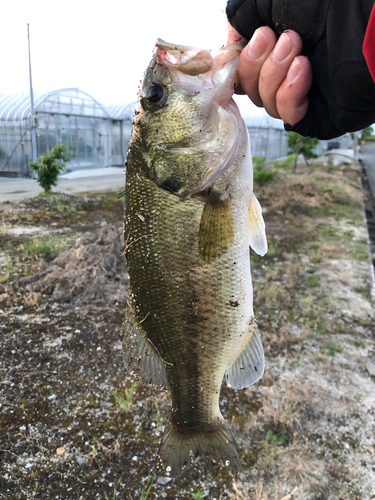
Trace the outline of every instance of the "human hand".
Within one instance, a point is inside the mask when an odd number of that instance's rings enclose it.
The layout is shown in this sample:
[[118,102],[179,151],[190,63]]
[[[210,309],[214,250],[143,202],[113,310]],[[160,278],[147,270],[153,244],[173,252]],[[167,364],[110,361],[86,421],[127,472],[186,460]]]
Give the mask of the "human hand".
[[[308,99],[307,95],[311,85],[312,77],[311,65],[307,57],[300,55],[302,48],[302,40],[296,32],[290,30],[283,33],[278,40],[271,28],[264,26],[257,29],[249,42],[243,50],[240,56],[238,67],[240,86],[236,89],[236,93],[244,93],[259,107],[264,107],[269,114],[275,118],[279,118],[289,125],[295,125],[303,118],[308,108]],[[227,44],[246,41],[228,22],[228,33]]]
[[[238,39],[239,32],[242,41],[251,40],[240,56],[239,75],[243,89],[257,105],[263,105],[272,116],[280,116],[286,123],[285,129],[295,131],[305,136],[329,139],[365,128],[375,122],[375,85],[367,66],[362,50],[362,46],[374,0],[271,0],[228,0],[226,12],[229,22],[237,31],[231,29],[228,38],[230,42]],[[292,48],[282,61],[276,61],[277,47],[289,39]],[[251,57],[248,49],[263,48],[256,54]]]

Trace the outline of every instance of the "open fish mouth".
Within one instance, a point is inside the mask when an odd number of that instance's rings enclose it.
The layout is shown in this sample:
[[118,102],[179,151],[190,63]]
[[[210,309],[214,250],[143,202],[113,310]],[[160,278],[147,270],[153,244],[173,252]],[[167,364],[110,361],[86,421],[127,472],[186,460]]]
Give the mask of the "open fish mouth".
[[229,102],[238,83],[237,66],[239,56],[245,44],[234,43],[226,47],[214,51],[169,43],[157,38],[156,46],[155,57],[158,62],[166,66],[171,72],[171,78],[174,83],[183,83],[184,88],[192,92],[197,91],[212,90],[212,97],[221,107],[225,107]]

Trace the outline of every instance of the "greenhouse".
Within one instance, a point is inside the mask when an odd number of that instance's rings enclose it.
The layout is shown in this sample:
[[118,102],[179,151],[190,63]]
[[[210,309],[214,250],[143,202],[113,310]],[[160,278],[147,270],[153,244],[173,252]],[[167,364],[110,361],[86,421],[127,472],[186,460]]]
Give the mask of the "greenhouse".
[[[136,103],[104,106],[84,91],[70,88],[34,94],[34,115],[32,116],[29,93],[14,95],[0,94],[0,176],[19,177],[30,175],[29,162],[44,153],[48,152],[53,145],[61,144],[74,147],[75,159],[69,162],[68,170],[88,169],[115,166],[124,166],[132,125],[132,119]],[[252,156],[265,157],[268,161],[287,156],[287,135],[282,122],[265,114],[256,116],[244,117],[250,135]],[[349,147],[351,136],[348,134],[335,140],[335,147]],[[316,149],[317,154],[327,147],[327,141],[320,141]]]
[[[131,129],[131,122],[135,104],[104,106],[87,93],[77,89],[62,89],[44,93],[34,93],[34,116],[32,116],[29,93],[14,95],[0,94],[0,175],[14,176],[16,177],[30,175],[29,162],[38,156],[49,151],[52,146],[62,144],[73,147],[76,158],[69,163],[69,170],[118,166],[124,166]],[[36,137],[36,149],[32,144],[33,131]]]

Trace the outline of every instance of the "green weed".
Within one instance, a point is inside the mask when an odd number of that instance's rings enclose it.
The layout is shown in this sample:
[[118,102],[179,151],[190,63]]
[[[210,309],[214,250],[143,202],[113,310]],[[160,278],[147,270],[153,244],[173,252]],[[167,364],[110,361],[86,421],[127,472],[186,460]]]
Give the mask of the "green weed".
[[364,346],[364,342],[363,341],[359,339],[355,339],[353,342],[354,345],[359,348],[359,347],[363,347]]
[[141,492],[140,500],[147,500],[151,489],[154,482],[156,478],[155,476],[151,476],[146,482]]
[[357,246],[357,248],[356,249],[352,251],[351,255],[356,259],[360,261],[366,261],[369,259],[369,255],[367,247],[367,245],[365,246]]
[[69,214],[76,213],[77,209],[73,206],[69,204],[65,203],[59,200],[57,200],[52,203],[52,209],[57,212],[65,214]]
[[285,293],[285,288],[277,282],[271,282],[270,284],[266,283],[265,287],[261,290],[259,290],[257,294],[258,298],[258,301],[264,301],[267,308],[271,308],[272,307],[276,309],[280,309],[280,302],[282,298]]
[[163,413],[162,413],[160,404],[157,402],[154,403],[157,414],[155,418],[155,423],[158,425],[163,425],[164,419]]
[[118,395],[116,390],[114,394],[114,397],[119,407],[123,410],[128,411],[133,405],[132,401],[138,384],[137,381],[133,381],[129,389],[125,390],[125,392],[124,396],[122,395]]
[[313,264],[319,264],[321,261],[321,259],[317,257],[312,257],[311,259],[310,257],[310,262]]
[[320,284],[320,280],[319,276],[313,275],[315,274],[311,274],[306,277],[305,283],[307,287],[318,287]]
[[367,288],[363,286],[357,286],[353,288],[354,292],[361,294],[367,297],[367,296],[369,292]]
[[246,453],[243,458],[244,463],[246,463],[246,466],[251,467],[253,467],[257,461],[257,456],[250,448]]
[[266,255],[269,257],[271,257],[275,255],[276,253],[276,248],[273,242],[271,241],[270,241],[268,246],[268,250]]
[[322,228],[319,233],[319,238],[325,240],[329,239],[330,240],[336,240],[340,239],[340,235],[339,237],[337,230],[329,226]]
[[[124,473],[122,473],[119,479],[115,485],[113,493],[112,500],[114,500],[116,499],[117,491],[117,487],[121,481],[123,474]],[[104,491],[105,499],[106,500],[110,500],[110,499],[106,493]]]
[[282,434],[280,434],[276,433],[271,430],[269,430],[266,437],[269,442],[275,445],[280,446],[278,445],[283,445],[285,441],[285,436]]
[[41,257],[48,261],[53,260],[59,253],[67,244],[66,242],[62,240],[57,237],[52,237],[48,239],[36,239],[30,242],[23,243],[22,247],[24,254],[28,257]]
[[306,207],[306,214],[312,217],[332,217],[338,220],[344,218],[354,217],[356,214],[359,219],[360,212],[352,207],[347,205],[341,204],[333,204],[327,205]]
[[197,493],[193,493],[191,494],[193,499],[202,499],[207,497],[208,495],[208,493],[201,493],[199,490]]
[[293,155],[289,155],[283,160],[277,160],[272,162],[274,166],[275,169],[281,169],[285,171],[291,172],[295,172],[293,167],[294,163],[294,157]]
[[263,452],[265,456],[270,458],[273,455],[276,460],[282,456],[282,452],[278,448],[286,444],[288,440],[288,436],[286,436],[284,432],[280,432],[280,433],[269,430],[266,435],[266,439],[263,443]]
[[333,346],[329,346],[327,349],[327,353],[328,355],[333,357],[337,353],[341,353],[343,352],[343,348],[340,346],[335,347]]
[[344,236],[347,238],[352,239],[354,236],[354,230],[348,230],[344,232]]

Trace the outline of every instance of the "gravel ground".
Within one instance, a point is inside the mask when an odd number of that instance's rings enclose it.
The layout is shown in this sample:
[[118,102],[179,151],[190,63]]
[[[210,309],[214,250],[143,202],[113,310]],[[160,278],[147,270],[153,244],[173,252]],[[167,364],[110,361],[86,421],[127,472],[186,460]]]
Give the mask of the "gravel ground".
[[255,294],[254,307],[265,348],[267,370],[261,382],[246,390],[236,392],[223,386],[220,406],[238,442],[242,460],[242,472],[235,478],[225,466],[199,461],[175,480],[157,475],[154,461],[170,407],[169,394],[144,387],[127,376],[122,360],[120,329],[127,301],[127,273],[123,256],[122,225],[123,204],[113,192],[81,196],[57,195],[7,205],[0,215],[0,410],[0,498],[13,499],[185,499],[197,498],[267,500],[369,500],[375,497],[375,315],[370,299],[370,262],[359,175],[355,164],[341,170],[321,165],[290,172],[279,165],[279,173],[270,184],[256,187],[256,194],[264,208],[270,251],[264,258],[251,255]]

